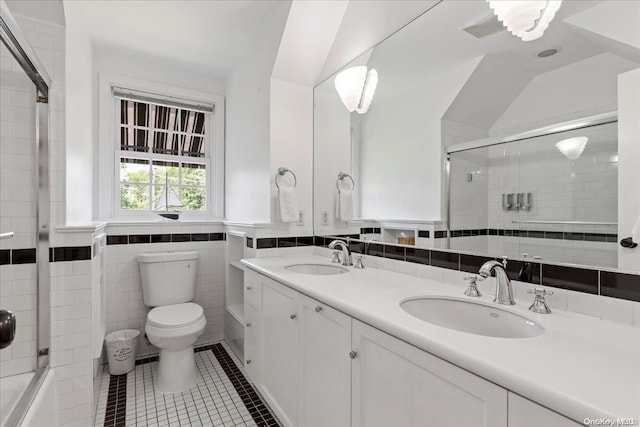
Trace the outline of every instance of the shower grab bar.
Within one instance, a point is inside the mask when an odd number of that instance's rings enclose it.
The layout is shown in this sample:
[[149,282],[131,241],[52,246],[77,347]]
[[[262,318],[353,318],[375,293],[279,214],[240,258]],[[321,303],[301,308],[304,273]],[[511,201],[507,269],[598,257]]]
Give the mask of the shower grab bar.
[[0,236],[0,240],[2,240],[9,239],[14,237],[14,232],[8,232],[4,233],[1,233]]
[[615,222],[600,222],[578,221],[541,221],[531,220],[523,221],[513,220],[512,223],[515,224],[557,224],[580,225],[593,225],[612,226],[616,226],[619,224]]

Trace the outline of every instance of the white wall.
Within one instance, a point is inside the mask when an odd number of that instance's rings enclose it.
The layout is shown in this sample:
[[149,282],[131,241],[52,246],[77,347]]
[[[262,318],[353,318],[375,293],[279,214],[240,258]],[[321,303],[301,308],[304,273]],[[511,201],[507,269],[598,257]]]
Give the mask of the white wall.
[[614,76],[637,67],[635,63],[611,53],[603,53],[535,77],[491,127],[490,135],[507,135],[536,128],[616,110],[616,81]]
[[[272,78],[271,83],[270,111],[271,121],[270,132],[271,148],[270,152],[271,166],[271,219],[278,231],[285,231],[294,235],[313,235],[312,219],[313,193],[313,87],[301,85]],[[274,179],[279,167],[285,167],[291,169],[297,177],[296,193],[300,210],[303,215],[303,223],[283,223],[278,221],[277,214],[278,194]],[[289,173],[282,177],[278,177],[278,182],[284,185],[293,185],[293,179]]]
[[68,5],[79,2],[68,2],[65,6],[66,26],[66,54],[65,65],[66,73],[65,77],[67,82],[74,82],[65,86],[66,140],[65,146],[66,156],[66,215],[65,222],[70,225],[80,225],[90,223],[93,219],[93,158],[94,124],[93,120],[94,96],[92,78],[92,54],[90,41],[84,33],[83,24],[82,10]]
[[[335,184],[339,172],[345,172],[352,173],[351,119],[350,114],[344,106],[336,92],[332,90],[315,89],[314,94],[314,145],[313,162],[314,184],[314,229],[317,234],[349,234],[348,225],[343,221],[336,220],[336,189]],[[328,212],[328,224],[322,224],[322,211]],[[354,174],[356,182],[355,195],[357,198],[360,179]],[[359,213],[354,210],[354,217],[359,217]]]
[[[619,239],[629,237],[632,226],[640,214],[640,155],[640,68],[618,76],[618,145],[620,158],[618,180],[618,233]],[[619,268],[626,270],[640,271],[640,247],[633,249],[625,249],[618,245]]]
[[226,81],[226,122],[225,183],[225,218],[233,221],[266,222],[271,220],[270,158],[270,80],[280,38],[286,21],[290,3],[281,1],[269,16],[265,16],[265,30],[262,37],[256,45],[237,66]]
[[[480,58],[458,62],[441,70],[436,69],[422,80],[398,93],[386,94],[382,82],[386,64],[376,63],[373,53],[369,66],[377,69],[381,77],[381,83],[369,111],[362,117],[361,140],[362,155],[360,159],[362,200],[362,217],[374,219],[439,220],[442,214],[441,195],[442,163],[441,119],[453,100],[476,67]],[[376,96],[383,98],[382,102],[376,103]]]

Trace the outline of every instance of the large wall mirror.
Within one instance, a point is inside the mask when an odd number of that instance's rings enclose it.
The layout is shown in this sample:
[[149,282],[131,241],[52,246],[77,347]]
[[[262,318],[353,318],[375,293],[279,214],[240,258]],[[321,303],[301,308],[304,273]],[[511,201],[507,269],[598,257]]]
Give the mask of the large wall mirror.
[[[601,22],[612,13],[617,13],[630,2],[564,1],[544,35],[535,41],[524,41],[505,30],[485,1],[443,1],[314,88],[314,227],[316,235],[358,235],[372,240],[514,258],[537,257],[547,261],[613,268],[618,267],[618,219],[618,76],[640,67],[640,42],[628,38],[638,32],[617,21],[615,30]],[[377,87],[370,105],[362,98],[348,110],[350,92],[339,94],[336,87],[348,87],[349,79],[362,82],[357,91],[365,90],[376,78],[370,71],[377,72]]]

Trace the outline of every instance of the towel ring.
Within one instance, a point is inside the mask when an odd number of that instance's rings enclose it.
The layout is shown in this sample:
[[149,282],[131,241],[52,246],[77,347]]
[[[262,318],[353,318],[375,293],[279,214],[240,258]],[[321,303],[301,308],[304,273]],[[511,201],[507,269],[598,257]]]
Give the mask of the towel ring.
[[339,185],[339,181],[343,181],[345,178],[349,178],[351,180],[352,184],[352,188],[351,190],[353,191],[355,187],[355,182],[353,178],[347,173],[343,172],[339,172],[338,174],[338,178],[336,182],[336,188],[340,191]]
[[280,187],[278,183],[278,176],[283,176],[287,173],[293,174],[292,175],[294,179],[294,183],[293,187],[295,188],[297,185],[297,178],[295,174],[292,170],[289,169],[284,167],[280,167],[277,172],[275,176],[275,184],[278,189],[280,189]]

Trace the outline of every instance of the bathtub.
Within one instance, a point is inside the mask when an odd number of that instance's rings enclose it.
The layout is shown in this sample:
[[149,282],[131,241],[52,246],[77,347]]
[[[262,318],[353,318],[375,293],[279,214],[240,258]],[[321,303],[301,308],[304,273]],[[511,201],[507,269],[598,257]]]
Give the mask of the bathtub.
[[22,426],[27,427],[34,426],[55,425],[54,378],[54,370],[46,368],[38,370],[39,371],[0,378],[0,427]]

